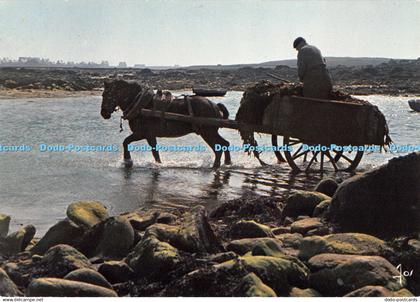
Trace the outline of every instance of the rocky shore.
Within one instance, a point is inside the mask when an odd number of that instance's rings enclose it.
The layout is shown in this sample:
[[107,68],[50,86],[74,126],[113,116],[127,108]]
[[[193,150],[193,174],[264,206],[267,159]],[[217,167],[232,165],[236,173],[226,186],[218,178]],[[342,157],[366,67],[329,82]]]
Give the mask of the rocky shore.
[[[261,80],[279,81],[267,74],[273,74],[279,77],[292,82],[298,82],[297,69],[281,65],[274,68],[257,67],[225,68],[183,68],[162,70],[140,69],[97,69],[65,68],[24,68],[6,67],[0,69],[0,97],[4,98],[17,97],[35,97],[78,96],[82,93],[100,94],[104,80],[116,78],[139,81],[156,89],[175,90],[189,90],[194,87],[222,88],[229,90],[243,90]],[[392,61],[374,66],[356,66],[352,67],[340,65],[330,68],[334,83],[336,88],[345,93],[364,95],[369,94],[410,95],[420,94],[420,60],[412,60]]]
[[68,206],[65,219],[58,222],[40,239],[35,237],[35,226],[28,225],[13,233],[9,232],[10,217],[0,213],[0,296],[266,296],[307,297],[330,296],[369,297],[403,297],[420,295],[420,181],[420,152],[390,160],[388,164],[360,175],[354,176],[340,183],[330,178],[324,179],[311,191],[296,191],[285,199],[256,196],[249,196],[221,204],[209,213],[202,206],[175,212],[137,211],[110,217],[106,208],[98,201],[77,201]]

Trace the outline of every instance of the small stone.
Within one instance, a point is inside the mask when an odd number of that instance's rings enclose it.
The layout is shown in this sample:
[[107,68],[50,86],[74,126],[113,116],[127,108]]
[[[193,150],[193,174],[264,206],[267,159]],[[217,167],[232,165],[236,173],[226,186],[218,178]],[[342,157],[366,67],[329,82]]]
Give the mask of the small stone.
[[315,229],[322,228],[324,225],[319,218],[306,218],[308,219],[304,219],[296,221],[291,225],[291,232],[294,233],[299,233],[303,235],[305,235],[307,232]]
[[116,292],[110,289],[103,287],[83,282],[62,279],[54,278],[38,278],[40,279],[35,279],[29,284],[27,292],[28,296],[37,297],[117,297]]
[[67,209],[67,217],[78,225],[85,228],[89,228],[102,221],[109,217],[108,212],[105,206],[101,203],[97,201],[81,201],[75,202],[70,204]]
[[324,194],[331,197],[333,196],[338,187],[338,184],[334,179],[330,178],[325,178],[318,183],[314,190],[316,191]]
[[332,199],[330,197],[322,193],[317,192],[303,191],[298,191],[292,195],[287,198],[285,202],[285,206],[282,213],[282,217],[297,217],[303,215],[312,215],[314,210],[316,206],[324,200]]
[[227,251],[232,251],[239,255],[243,255],[249,252],[253,251],[254,248],[258,246],[262,249],[272,246],[271,247],[278,251],[282,250],[281,249],[281,241],[278,240],[274,238],[270,238],[264,237],[262,238],[247,238],[235,240],[231,241],[226,247]]
[[231,229],[230,233],[232,238],[235,239],[247,238],[274,237],[274,235],[271,230],[271,228],[265,225],[261,224],[258,223],[252,220],[251,221],[241,220],[234,224]]
[[313,217],[323,217],[326,215],[327,215],[331,201],[330,199],[327,199],[318,204],[315,208],[313,212]]
[[295,287],[293,288],[292,288],[289,294],[289,297],[321,297],[322,295],[318,292],[315,290],[311,288],[302,289]]
[[273,289],[272,289],[261,281],[261,280],[255,273],[250,273],[244,277],[239,285],[234,291],[235,296],[246,297],[277,297],[277,296]]
[[5,238],[0,241],[0,254],[7,255],[13,255],[22,252],[29,244],[33,238],[35,234],[36,230],[33,225],[28,225],[26,226],[11,234],[10,234]]
[[281,226],[282,227],[273,228],[272,231],[274,235],[284,234],[287,233],[291,233],[291,227]]
[[112,287],[110,283],[106,280],[104,276],[92,269],[85,268],[81,268],[73,271],[68,274],[64,277],[64,279],[69,280],[78,281],[87,283],[112,289]]

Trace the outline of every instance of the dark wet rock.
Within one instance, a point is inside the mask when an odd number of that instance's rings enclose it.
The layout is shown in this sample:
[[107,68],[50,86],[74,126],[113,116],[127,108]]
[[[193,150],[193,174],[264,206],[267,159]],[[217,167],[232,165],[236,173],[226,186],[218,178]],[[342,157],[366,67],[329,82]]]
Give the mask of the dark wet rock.
[[5,238],[0,239],[0,255],[13,255],[23,251],[29,244],[33,238],[36,232],[36,228],[32,225],[28,225],[15,232],[10,234]]
[[321,226],[321,227],[309,230],[305,235],[306,236],[322,236],[327,235],[331,233],[331,231],[328,227],[324,225],[325,226]]
[[347,179],[339,187],[331,203],[329,217],[341,231],[363,232],[380,236],[402,234],[420,231],[420,226],[418,222],[420,215],[420,151],[404,156],[391,159],[387,164],[358,176]]
[[338,186],[338,184],[334,179],[330,178],[326,178],[322,180],[316,185],[316,186],[314,190],[315,191],[319,192],[331,197],[333,196]]
[[289,234],[285,234],[277,235],[276,238],[277,239],[280,241],[282,246],[288,248],[292,248],[297,249],[300,247],[302,240],[303,242],[303,238],[302,234],[296,233],[293,233]]
[[105,228],[106,220],[95,225],[83,233],[83,234],[80,238],[74,245],[77,249],[89,258],[97,257],[96,252],[97,248],[103,237],[104,232]]
[[101,237],[102,237],[96,249],[96,255],[106,259],[120,259],[126,256],[133,244],[134,240],[134,231],[131,225],[127,219],[122,217],[112,217],[107,219],[104,225],[104,229]]
[[343,255],[335,254],[320,254],[311,258],[308,263],[311,270],[310,281],[310,286],[326,296],[342,296],[350,292],[367,285],[381,285],[393,291],[397,291],[406,286],[406,281],[404,277],[401,282],[394,277],[399,275],[398,270],[384,258],[377,256]]
[[384,241],[370,235],[358,233],[339,233],[325,236],[315,236],[307,237],[303,239],[299,248],[299,258],[304,259],[308,259],[318,254],[325,253],[350,254],[361,255],[378,255],[387,256],[392,253],[391,249]]
[[170,243],[173,246],[181,250],[192,253],[196,252],[203,253],[216,253],[224,251],[219,239],[215,235],[208,221],[205,209],[201,206],[197,206],[192,211],[185,214],[182,218],[182,224],[178,226],[174,226],[163,224],[155,224],[149,227],[146,231],[144,237],[153,236],[161,241]]
[[27,296],[40,297],[117,297],[117,294],[113,290],[103,287],[83,282],[74,281],[55,278],[40,278],[38,279],[34,279],[30,284],[27,291]]
[[324,217],[327,215],[329,208],[329,207],[331,203],[331,199],[327,199],[318,204],[315,208],[312,215],[314,217]]
[[181,257],[177,249],[172,246],[168,243],[160,241],[155,236],[147,236],[141,240],[130,254],[127,255],[126,262],[138,275],[146,276],[150,274],[158,275],[167,273],[176,267],[177,264],[181,262]]
[[0,213],[0,238],[3,238],[7,237],[8,231],[9,233],[9,228],[11,217],[7,215],[3,214]]
[[286,226],[290,226],[295,220],[294,218],[290,217],[285,217],[283,220],[283,225]]
[[277,297],[276,293],[270,287],[263,283],[259,277],[253,273],[249,273],[249,274],[242,278],[242,282],[239,285],[234,291],[234,296],[245,297]]
[[345,295],[345,297],[396,297],[409,296],[413,296],[408,290],[404,289],[402,289],[396,292],[394,292],[382,286],[381,286],[368,285],[353,291]]
[[67,217],[78,225],[85,228],[89,228],[102,221],[109,217],[108,212],[105,206],[101,203],[97,201],[78,201],[80,202],[75,202],[69,205],[67,209]]
[[278,296],[287,295],[293,286],[298,286],[307,287],[307,280],[309,272],[305,265],[296,259],[292,260],[283,258],[266,256],[245,256],[235,260],[231,260],[214,266],[218,269],[226,270],[228,271],[239,265],[244,267],[246,271],[255,273],[263,282],[274,290]]
[[76,281],[83,282],[99,286],[112,289],[112,287],[110,283],[106,280],[104,276],[92,269],[85,268],[81,268],[73,271],[68,274],[63,279]]
[[297,217],[301,215],[312,215],[314,210],[316,206],[324,200],[330,199],[330,197],[322,193],[317,192],[303,191],[298,191],[287,198],[285,202],[285,206],[282,213],[282,217]]
[[159,212],[159,216],[158,216],[156,221],[157,223],[166,224],[170,224],[175,222],[178,217],[175,215],[170,213],[164,212]]
[[230,233],[231,238],[235,239],[248,238],[273,237],[274,237],[270,227],[256,222],[252,220],[251,221],[241,220],[232,225]]
[[297,287],[293,287],[295,288],[292,288],[289,294],[289,297],[321,297],[322,295],[318,292],[315,290],[311,288],[301,289]]
[[322,228],[325,226],[319,218],[308,218],[306,219],[298,220],[291,224],[291,232],[294,233],[299,233],[303,235],[307,234],[309,231],[317,229]]
[[257,250],[262,249],[263,250],[269,248],[279,252],[281,251],[280,241],[274,238],[245,238],[231,241],[226,247],[227,251],[232,251],[239,255],[243,255],[251,251],[258,246]]
[[133,228],[138,231],[143,231],[147,229],[150,226],[157,222],[158,216],[159,218],[159,212],[143,213],[131,212],[133,213],[128,213],[120,216],[127,218]]
[[103,263],[98,267],[98,272],[101,274],[112,284],[125,282],[129,280],[134,277],[134,272],[128,265],[128,264],[122,261],[107,261]]
[[220,263],[234,259],[238,258],[237,254],[231,251],[227,251],[229,252],[220,253],[212,255],[209,256],[208,260],[212,262]]
[[68,219],[65,219],[58,222],[48,230],[46,234],[39,240],[31,250],[31,252],[42,255],[50,248],[54,246],[59,244],[63,244],[74,245],[83,233],[83,229]]
[[68,245],[61,244],[53,247],[48,250],[44,256],[41,262],[45,267],[50,277],[63,277],[72,271],[83,268],[91,268],[91,264],[87,258],[84,255],[74,248]]
[[0,269],[0,297],[12,297],[21,296],[23,295],[18,288],[14,283],[9,277],[5,271],[1,268]]
[[289,226],[285,227],[287,226],[281,226],[279,227],[273,228],[272,231],[274,235],[284,234],[287,233],[291,233],[291,227]]

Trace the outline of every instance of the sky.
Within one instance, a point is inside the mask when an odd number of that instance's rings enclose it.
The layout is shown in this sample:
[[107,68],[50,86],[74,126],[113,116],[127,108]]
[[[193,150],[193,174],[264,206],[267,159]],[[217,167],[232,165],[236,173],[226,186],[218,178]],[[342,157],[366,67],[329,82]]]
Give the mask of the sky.
[[134,64],[159,65],[187,65],[255,63],[276,60],[295,58],[297,52],[291,47],[295,37],[302,36],[310,43],[320,48],[324,56],[379,57],[413,59],[420,57],[420,0],[370,1],[316,1],[220,0],[204,1],[194,0],[137,0],[0,0],[0,57],[17,58],[21,56],[29,56],[80,62],[107,60],[114,65],[123,60],[130,66]]

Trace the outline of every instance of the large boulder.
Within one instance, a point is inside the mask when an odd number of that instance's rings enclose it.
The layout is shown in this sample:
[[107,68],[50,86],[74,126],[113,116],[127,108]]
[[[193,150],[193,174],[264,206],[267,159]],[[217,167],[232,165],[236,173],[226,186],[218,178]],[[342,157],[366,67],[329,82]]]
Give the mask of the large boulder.
[[309,279],[310,286],[326,296],[341,296],[367,285],[378,285],[383,286],[392,291],[397,291],[406,286],[406,281],[404,277],[400,280],[394,277],[399,275],[399,271],[390,263],[384,258],[376,256],[342,255],[336,254],[320,254],[309,259],[308,264],[312,272]]
[[391,159],[387,164],[366,173],[348,179],[339,186],[332,200],[328,215],[341,231],[362,232],[377,235],[394,235],[420,231],[419,219],[420,215],[420,151],[405,156]]
[[249,297],[277,297],[276,293],[270,287],[263,283],[259,277],[253,273],[250,273],[244,277],[243,277],[242,281],[234,291],[234,296]]
[[10,234],[5,238],[0,239],[0,255],[13,255],[23,251],[29,244],[33,238],[36,232],[36,228],[32,225],[28,225],[15,232]]
[[298,191],[287,198],[285,202],[285,206],[283,209],[282,216],[283,218],[288,217],[296,217],[304,215],[308,215],[308,216],[312,215],[315,208],[318,204],[325,200],[331,199],[330,197],[324,194],[319,192],[303,191]]
[[0,238],[5,238],[7,235],[9,231],[9,228],[11,217],[7,215],[3,214],[0,213]]
[[78,225],[85,228],[89,228],[102,221],[109,217],[108,212],[105,206],[101,203],[97,201],[81,201],[75,202],[70,204],[67,209],[67,217]]
[[147,228],[144,237],[152,236],[156,237],[159,241],[167,242],[178,249],[188,252],[195,253],[195,252],[202,253],[217,253],[224,250],[219,240],[215,235],[208,221],[205,209],[201,206],[197,206],[192,211],[185,214],[182,218],[182,224],[178,226],[172,226],[170,225],[157,223]]
[[11,297],[22,296],[22,294],[14,283],[9,277],[5,271],[1,268],[0,269],[0,297]]
[[127,255],[126,261],[129,266],[138,274],[142,276],[147,276],[152,274],[157,275],[165,274],[175,268],[177,264],[181,262],[181,257],[177,249],[172,246],[168,243],[160,241],[155,236],[149,236],[144,238],[139,242],[131,253]]
[[106,278],[96,271],[92,269],[86,268],[82,268],[73,271],[68,274],[63,279],[83,282],[99,286],[112,289],[112,287],[110,283],[105,279]]
[[49,249],[42,259],[41,264],[44,266],[48,273],[48,276],[53,277],[63,277],[72,271],[83,268],[91,268],[92,266],[88,259],[76,249],[68,245],[61,244],[53,247]]
[[62,279],[52,278],[40,278],[38,279],[34,279],[29,285],[27,292],[27,296],[40,297],[116,297],[118,296],[115,291],[107,288],[83,282]]
[[50,228],[47,232],[35,245],[30,251],[34,254],[38,254],[42,255],[50,248],[56,245],[61,244],[74,245],[81,236],[82,236],[84,229],[68,219],[65,219],[58,222]]
[[367,234],[355,233],[339,233],[320,237],[322,236],[312,236],[304,238],[301,243],[299,249],[299,258],[304,259],[308,259],[318,254],[327,253],[347,254],[364,255],[375,255],[388,256],[392,251],[388,245],[382,240]]
[[120,259],[126,256],[130,250],[133,244],[134,240],[134,231],[130,223],[126,218],[117,216],[107,219],[104,225],[104,229],[101,237],[102,237],[96,249],[95,255],[107,259]]
[[104,263],[100,264],[98,268],[98,272],[102,275],[112,284],[125,282],[129,280],[134,277],[134,272],[128,265],[128,264],[122,261],[105,261]]
[[249,238],[270,237],[274,237],[274,234],[272,232],[270,227],[262,224],[260,224],[252,220],[248,221],[244,220],[241,220],[232,225],[231,229],[230,234],[233,239]]

